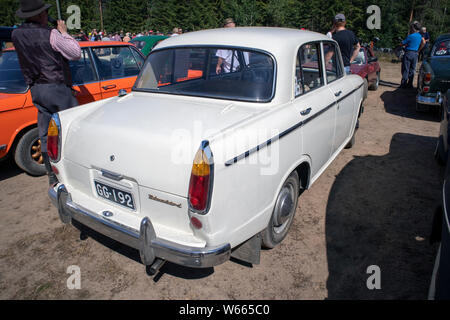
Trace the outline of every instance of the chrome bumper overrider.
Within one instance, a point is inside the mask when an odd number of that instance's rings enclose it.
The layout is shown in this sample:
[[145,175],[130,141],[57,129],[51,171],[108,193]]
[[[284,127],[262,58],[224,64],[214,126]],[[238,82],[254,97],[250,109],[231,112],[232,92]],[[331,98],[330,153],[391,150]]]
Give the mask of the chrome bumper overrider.
[[151,265],[156,258],[169,261],[184,266],[201,268],[215,266],[229,260],[231,251],[230,243],[218,246],[200,248],[194,247],[190,247],[162,239],[157,238],[151,222],[148,217],[143,218],[140,226],[140,230],[133,229],[102,217],[78,205],[73,202],[70,195],[62,183],[57,186],[49,188],[48,193],[49,197],[54,205],[58,208],[60,218],[63,223],[71,223],[73,219],[90,228],[100,233],[117,241],[139,250],[142,261],[144,265]]
[[440,92],[437,92],[436,96],[431,97],[427,96],[423,96],[419,94],[416,97],[416,102],[420,104],[429,105],[440,106],[442,102],[442,96]]

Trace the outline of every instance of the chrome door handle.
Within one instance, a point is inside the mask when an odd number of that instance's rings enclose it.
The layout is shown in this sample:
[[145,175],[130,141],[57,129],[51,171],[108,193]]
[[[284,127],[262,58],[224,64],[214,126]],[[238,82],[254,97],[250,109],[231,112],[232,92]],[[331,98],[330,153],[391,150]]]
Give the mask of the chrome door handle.
[[308,108],[304,110],[299,113],[303,116],[308,115],[311,111],[313,109],[310,108]]
[[340,96],[342,92],[343,91],[339,91],[334,93],[336,97]]
[[109,85],[103,86],[101,87],[105,90],[116,88],[116,85],[112,84],[114,85]]

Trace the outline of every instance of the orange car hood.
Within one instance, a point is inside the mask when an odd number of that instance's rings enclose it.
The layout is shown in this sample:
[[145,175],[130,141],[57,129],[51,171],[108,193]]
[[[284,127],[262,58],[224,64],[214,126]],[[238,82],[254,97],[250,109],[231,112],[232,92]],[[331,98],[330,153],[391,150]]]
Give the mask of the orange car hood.
[[21,108],[24,106],[27,96],[26,94],[14,94],[0,93],[0,112],[2,112]]

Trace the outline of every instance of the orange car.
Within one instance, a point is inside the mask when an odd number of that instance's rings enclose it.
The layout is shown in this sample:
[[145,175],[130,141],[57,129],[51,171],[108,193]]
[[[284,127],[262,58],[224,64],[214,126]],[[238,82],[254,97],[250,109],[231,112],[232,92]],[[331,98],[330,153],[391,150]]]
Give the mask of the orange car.
[[[19,64],[17,55],[13,48],[4,50],[0,56],[0,161],[9,155],[13,156],[18,166],[30,174],[35,175],[46,174],[40,150],[40,140],[38,136],[37,121],[37,109],[33,105],[29,88],[25,83]],[[73,88],[77,93],[76,97],[80,105],[118,95],[120,89],[130,91],[143,64],[145,58],[141,52],[132,44],[120,42],[87,42],[79,42],[82,49],[81,59],[77,61],[70,61]]]

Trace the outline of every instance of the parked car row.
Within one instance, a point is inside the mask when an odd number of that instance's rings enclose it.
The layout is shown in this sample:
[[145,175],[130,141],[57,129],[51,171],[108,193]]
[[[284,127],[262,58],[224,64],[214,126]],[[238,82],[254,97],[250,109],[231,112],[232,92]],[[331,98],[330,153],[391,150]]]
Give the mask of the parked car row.
[[153,35],[149,36],[143,36],[137,37],[129,41],[133,44],[146,56],[149,54],[158,43],[168,38],[169,36],[156,35]]
[[444,34],[437,38],[429,51],[428,51],[419,71],[417,86],[418,93],[416,97],[416,110],[421,112],[424,108],[424,105],[434,108],[439,108],[442,104],[442,97],[450,87],[450,34]]
[[364,82],[364,99],[366,99],[368,95],[368,90],[372,90],[377,91],[380,81],[381,68],[379,64],[378,60],[370,46],[366,45],[361,47],[360,52],[351,65],[351,71],[353,74],[357,74],[363,78]]
[[288,29],[255,27],[251,28],[226,28],[188,33],[162,41],[150,53],[131,91],[127,95],[90,103],[81,108],[73,108],[54,115],[49,128],[49,155],[60,183],[50,188],[48,193],[63,223],[81,224],[138,250],[143,264],[155,271],[166,261],[192,267],[211,267],[225,262],[232,256],[251,263],[258,263],[261,246],[273,248],[286,237],[295,215],[299,195],[311,186],[343,149],[355,144],[355,132],[363,101],[364,82],[361,76],[345,74],[339,47],[335,41],[318,33]]
[[[32,103],[30,91],[24,80],[15,49],[5,49],[0,56],[0,160],[11,154],[20,168],[32,175],[39,175],[46,174],[40,149],[40,141],[37,128],[37,110]],[[130,92],[145,59],[144,55],[131,44],[120,42],[79,42],[82,49],[81,59],[77,61],[70,61],[70,66],[74,89],[79,105],[115,96],[122,89]]]

